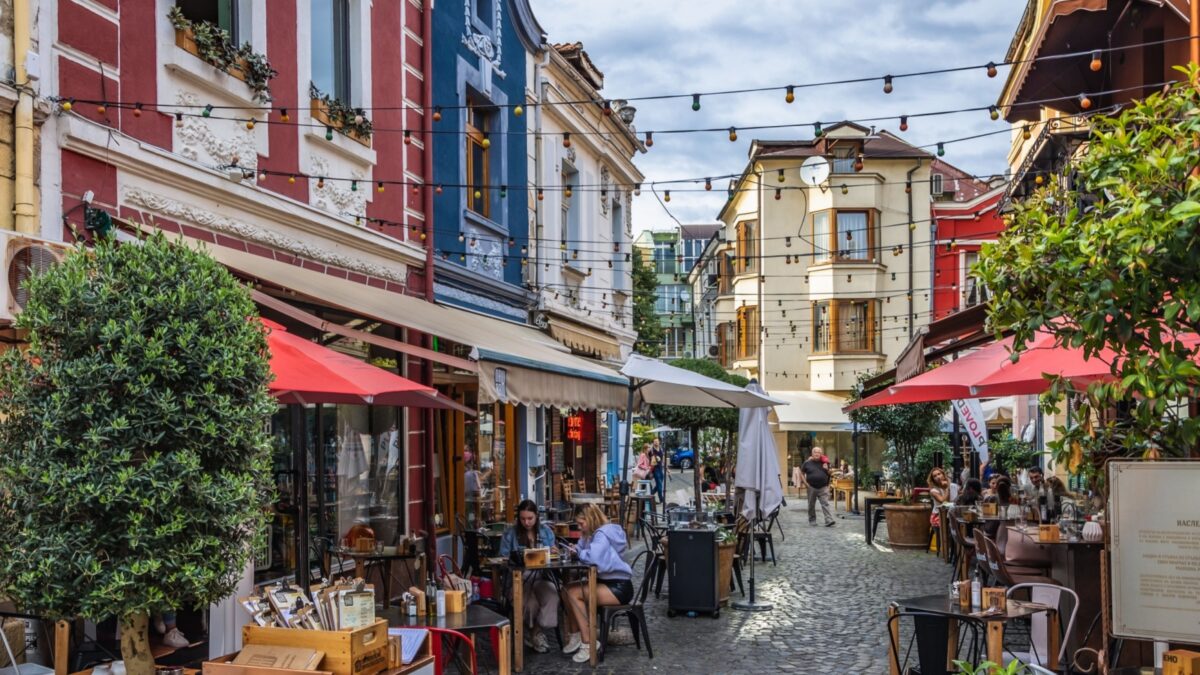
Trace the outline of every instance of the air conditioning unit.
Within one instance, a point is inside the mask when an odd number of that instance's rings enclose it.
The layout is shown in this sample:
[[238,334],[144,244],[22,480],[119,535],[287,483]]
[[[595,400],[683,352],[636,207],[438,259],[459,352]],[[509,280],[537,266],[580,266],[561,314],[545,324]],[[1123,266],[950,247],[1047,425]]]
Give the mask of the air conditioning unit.
[[0,283],[2,287],[3,302],[0,306],[0,321],[11,321],[21,312],[28,300],[28,296],[25,284],[30,277],[42,272],[61,260],[69,251],[71,247],[63,243],[49,241],[10,231],[0,231],[0,248],[3,252],[4,275]]
[[716,345],[710,345],[707,350],[708,356],[712,358],[717,358],[720,354],[719,347]]

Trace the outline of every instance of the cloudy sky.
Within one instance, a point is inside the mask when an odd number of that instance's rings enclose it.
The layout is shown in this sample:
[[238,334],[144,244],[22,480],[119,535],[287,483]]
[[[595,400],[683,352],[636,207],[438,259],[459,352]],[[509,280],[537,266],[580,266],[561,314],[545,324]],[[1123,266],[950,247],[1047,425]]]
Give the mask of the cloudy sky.
[[[918,71],[1002,61],[1026,2],[1014,0],[530,0],[550,42],[581,42],[605,77],[605,94],[611,99],[760,87]],[[702,98],[702,111],[692,112],[690,99],[636,102],[638,130],[743,126],[863,118],[985,106],[995,101],[1007,70],[990,80],[982,70],[896,80],[894,92],[885,96],[880,82],[796,90],[796,101],[788,106],[780,92]],[[745,166],[750,139],[811,138],[811,127],[740,133],[737,143],[729,143],[726,133],[656,136],[653,148],[635,160],[649,181],[737,173]],[[985,111],[914,120],[904,138],[917,146],[1001,129],[1004,121],[992,122]],[[948,145],[945,160],[975,174],[1003,173],[1009,135],[999,135]],[[667,207],[681,222],[713,222],[724,197],[717,188],[711,193],[674,194]],[[635,230],[668,228],[675,224],[658,200],[646,190],[636,200],[633,214]],[[896,120],[878,126],[898,133]]]

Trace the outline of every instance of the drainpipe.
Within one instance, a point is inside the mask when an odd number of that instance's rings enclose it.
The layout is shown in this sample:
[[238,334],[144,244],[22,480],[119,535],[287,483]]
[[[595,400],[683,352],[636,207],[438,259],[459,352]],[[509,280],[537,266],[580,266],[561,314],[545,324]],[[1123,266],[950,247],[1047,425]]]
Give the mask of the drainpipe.
[[14,204],[15,228],[18,232],[35,235],[40,233],[35,195],[34,158],[33,100],[26,64],[26,59],[31,49],[31,23],[30,0],[13,0],[13,58],[18,98],[14,113]]
[[762,186],[765,174],[765,167],[760,163],[756,168],[758,225],[756,229],[757,245],[757,264],[756,273],[757,305],[756,312],[759,325],[758,329],[757,364],[757,379],[766,388],[766,382],[764,367],[764,358],[765,354],[764,339],[765,316],[763,302],[765,280],[766,276],[764,267],[763,234],[765,227],[765,218]]
[[[912,190],[909,190],[907,197],[907,205],[908,221],[910,225],[908,232],[908,334],[910,341],[915,332],[914,295],[914,257],[913,253],[914,231],[912,226],[914,222],[914,211]],[[923,159],[918,159],[916,164],[906,174],[906,185],[911,185],[913,175],[923,166]],[[932,245],[931,251],[935,250],[936,246]],[[933,292],[931,284],[931,293]]]
[[1190,23],[1189,27],[1190,45],[1190,59],[1192,63],[1200,63],[1200,3],[1193,0],[1190,4]]
[[[428,302],[434,302],[434,223],[432,178],[433,170],[433,126],[430,112],[426,109],[422,122],[426,142],[423,157],[426,267],[425,274],[426,279],[425,298]],[[424,423],[423,450],[425,470],[424,480],[423,521],[427,533],[426,564],[437,558],[437,543],[434,500],[435,489],[434,476],[435,457],[433,432],[435,428],[435,416],[432,408],[425,408],[423,412]],[[432,3],[424,3],[422,10],[423,63],[426,70],[423,81],[424,99],[427,106],[432,100],[432,16],[433,8]],[[433,365],[431,360],[424,358],[422,368],[422,382],[431,387],[433,380]],[[426,348],[433,349],[433,336],[426,334],[423,339]]]

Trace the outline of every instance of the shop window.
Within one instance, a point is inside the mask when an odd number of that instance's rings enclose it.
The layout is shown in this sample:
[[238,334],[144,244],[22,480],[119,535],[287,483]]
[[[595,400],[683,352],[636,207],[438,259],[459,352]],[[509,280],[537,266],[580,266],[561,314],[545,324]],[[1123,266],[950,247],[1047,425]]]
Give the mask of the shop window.
[[878,313],[878,301],[868,300],[840,300],[814,303],[812,316],[814,353],[836,354],[873,352],[877,351],[878,339],[877,317]]
[[350,0],[309,0],[311,9],[311,81],[322,92],[348,105],[353,105],[353,90],[351,52],[351,13]]
[[872,210],[856,210],[837,209],[813,213],[813,235],[814,257],[817,261],[837,260],[842,261],[868,261],[873,259],[877,236],[876,213]]
[[478,99],[469,99],[469,106],[466,110],[467,117],[466,128],[466,169],[467,185],[466,189],[467,207],[472,211],[486,218],[490,216],[490,196],[489,192],[491,159],[490,142],[484,143],[492,129],[494,110]]
[[757,223],[753,221],[740,222],[736,227],[736,241],[734,265],[734,273],[738,275],[755,272],[757,268],[758,247],[757,236]]
[[738,360],[753,358],[758,356],[760,330],[758,308],[754,306],[746,306],[738,309],[737,316],[737,356]]

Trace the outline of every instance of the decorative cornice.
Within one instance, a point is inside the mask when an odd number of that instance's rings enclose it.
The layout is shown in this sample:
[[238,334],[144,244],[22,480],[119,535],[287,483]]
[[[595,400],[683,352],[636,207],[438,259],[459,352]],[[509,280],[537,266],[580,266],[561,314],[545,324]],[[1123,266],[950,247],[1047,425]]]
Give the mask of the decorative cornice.
[[225,217],[202,208],[188,204],[137,187],[124,187],[121,200],[128,205],[142,208],[170,219],[194,224],[209,230],[259,244],[296,256],[347,270],[401,283],[407,283],[407,267],[401,264],[389,266],[370,263],[359,258],[339,254],[279,233]]
[[460,303],[490,310],[499,314],[510,317],[522,322],[527,318],[524,310],[502,302],[446,284],[435,282],[434,286],[436,296]]

